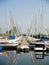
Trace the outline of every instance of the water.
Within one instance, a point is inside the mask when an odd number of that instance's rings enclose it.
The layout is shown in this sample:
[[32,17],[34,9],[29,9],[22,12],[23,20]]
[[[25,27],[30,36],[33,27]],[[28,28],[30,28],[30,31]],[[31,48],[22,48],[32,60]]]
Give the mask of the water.
[[49,65],[49,53],[45,52],[38,52],[30,51],[29,53],[25,53],[21,52],[22,53],[18,53],[15,51],[2,51],[4,52],[0,52],[0,65]]

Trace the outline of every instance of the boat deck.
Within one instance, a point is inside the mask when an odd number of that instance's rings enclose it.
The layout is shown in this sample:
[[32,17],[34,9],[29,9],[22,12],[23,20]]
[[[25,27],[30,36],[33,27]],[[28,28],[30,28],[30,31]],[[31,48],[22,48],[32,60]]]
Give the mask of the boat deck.
[[17,46],[19,44],[10,43],[6,43],[8,44],[0,44],[0,46],[4,46],[2,47],[6,46],[4,47],[9,46]]

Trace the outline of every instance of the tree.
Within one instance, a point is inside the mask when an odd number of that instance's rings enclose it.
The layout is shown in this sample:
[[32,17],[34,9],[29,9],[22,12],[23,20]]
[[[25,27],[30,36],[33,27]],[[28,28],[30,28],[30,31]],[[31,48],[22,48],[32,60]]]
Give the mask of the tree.
[[11,35],[11,30],[9,30],[9,34]]
[[17,30],[15,26],[12,28],[12,33],[15,34],[17,33]]
[[0,28],[0,35],[1,33],[1,26]]
[[8,30],[6,30],[6,34],[8,34]]

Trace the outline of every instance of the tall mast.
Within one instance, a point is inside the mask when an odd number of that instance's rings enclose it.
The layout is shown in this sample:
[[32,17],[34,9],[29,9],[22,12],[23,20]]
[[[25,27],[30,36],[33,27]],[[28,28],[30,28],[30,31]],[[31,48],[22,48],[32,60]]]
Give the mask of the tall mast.
[[35,13],[35,36],[37,33],[37,25],[36,27],[37,21],[37,17]]
[[11,34],[12,36],[14,31],[11,29],[15,26],[13,17],[10,11],[10,18],[11,30]]
[[40,32],[39,28],[40,30],[39,21],[39,14],[40,10],[38,10],[38,35]]
[[12,22],[13,18],[12,20],[11,10],[10,12],[10,22],[11,34],[12,36],[12,24],[13,20]]
[[32,25],[32,24],[31,22],[30,28],[27,30],[28,34],[29,35],[31,31]]
[[41,31],[40,31],[42,35],[43,33],[43,4],[42,6],[40,18],[41,27]]
[[42,11],[38,10],[38,33],[42,34],[43,32],[43,4],[41,10]]

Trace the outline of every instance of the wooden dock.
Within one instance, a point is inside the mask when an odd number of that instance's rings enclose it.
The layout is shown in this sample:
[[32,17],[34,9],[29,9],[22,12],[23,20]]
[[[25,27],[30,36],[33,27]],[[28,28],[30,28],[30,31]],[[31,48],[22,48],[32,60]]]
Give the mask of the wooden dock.
[[21,46],[29,46],[29,44],[24,36],[21,44]]
[[21,48],[21,46],[29,46],[29,44],[24,36],[23,39],[20,45],[18,45],[18,48]]
[[29,44],[26,39],[26,37],[23,37],[23,39],[20,45],[17,46],[17,50],[20,51],[28,51],[29,49]]

